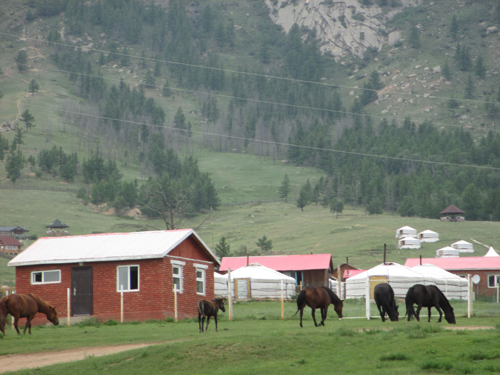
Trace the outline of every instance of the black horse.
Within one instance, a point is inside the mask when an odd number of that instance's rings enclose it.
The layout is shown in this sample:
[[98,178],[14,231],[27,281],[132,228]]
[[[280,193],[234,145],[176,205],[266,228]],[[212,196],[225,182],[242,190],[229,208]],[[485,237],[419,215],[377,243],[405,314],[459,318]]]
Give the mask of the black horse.
[[[419,322],[419,315],[422,307],[428,307],[428,320],[430,323],[431,313],[431,307],[434,306],[438,311],[440,315],[438,322],[442,322],[442,312],[444,310],[445,318],[449,324],[456,324],[456,322],[453,309],[445,295],[435,285],[425,286],[420,284],[416,284],[409,289],[406,296],[406,312],[408,316],[408,322],[413,314]],[[416,313],[413,304],[418,304]]]
[[398,307],[395,302],[394,296],[394,292],[392,288],[389,284],[385,283],[381,283],[376,285],[374,289],[374,297],[376,304],[381,316],[382,322],[385,322],[385,314],[387,313],[391,321],[398,321],[399,317]]
[[[312,316],[316,327],[323,325],[326,318],[329,305],[332,304],[340,319],[343,317],[342,313],[343,303],[333,291],[328,288],[323,286],[324,287],[306,287],[300,292],[297,298],[297,305],[298,309],[294,316],[300,310],[300,326],[302,327],[303,310],[306,305],[312,308]],[[315,309],[320,307],[322,320],[318,325],[315,318]]]

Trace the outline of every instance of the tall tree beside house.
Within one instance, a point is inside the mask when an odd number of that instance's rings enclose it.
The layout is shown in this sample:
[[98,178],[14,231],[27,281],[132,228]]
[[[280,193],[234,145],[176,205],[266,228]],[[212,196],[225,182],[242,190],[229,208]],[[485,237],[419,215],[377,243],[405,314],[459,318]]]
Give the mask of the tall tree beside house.
[[220,239],[218,244],[216,244],[215,249],[216,254],[222,259],[222,258],[230,256],[231,252],[229,243],[226,241],[226,237],[223,235]]
[[35,126],[34,123],[35,119],[28,109],[26,109],[21,115],[19,120],[25,123],[25,131],[27,131],[31,128]]
[[287,202],[289,193],[291,192],[291,188],[290,181],[288,175],[289,174],[285,174],[284,178],[279,189],[279,196],[280,198],[284,198],[285,202]]

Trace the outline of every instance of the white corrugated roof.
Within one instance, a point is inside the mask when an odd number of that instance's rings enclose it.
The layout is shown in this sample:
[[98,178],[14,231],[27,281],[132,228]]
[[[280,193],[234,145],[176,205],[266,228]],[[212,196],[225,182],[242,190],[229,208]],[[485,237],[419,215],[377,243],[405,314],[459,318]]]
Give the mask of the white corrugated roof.
[[150,231],[141,232],[96,234],[75,236],[51,237],[41,238],[9,262],[8,266],[23,266],[41,264],[112,261],[122,260],[149,259],[162,258],[188,237],[193,235],[207,251],[218,265],[218,259],[192,228],[180,230]]

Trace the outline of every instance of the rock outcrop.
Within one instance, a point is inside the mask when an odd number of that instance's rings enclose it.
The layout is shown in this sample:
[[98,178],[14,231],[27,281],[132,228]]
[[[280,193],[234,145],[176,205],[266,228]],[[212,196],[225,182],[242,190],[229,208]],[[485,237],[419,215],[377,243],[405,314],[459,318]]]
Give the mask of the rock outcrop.
[[270,16],[274,23],[281,25],[288,32],[294,23],[316,31],[316,37],[322,42],[320,47],[323,52],[329,51],[337,58],[351,53],[361,57],[366,49],[370,47],[380,49],[383,44],[394,44],[402,38],[399,30],[387,30],[384,23],[406,7],[421,5],[422,0],[400,0],[401,7],[387,8],[383,9],[375,4],[371,6],[363,6],[359,0],[345,0],[341,1],[329,0],[265,0],[267,5],[270,9]]

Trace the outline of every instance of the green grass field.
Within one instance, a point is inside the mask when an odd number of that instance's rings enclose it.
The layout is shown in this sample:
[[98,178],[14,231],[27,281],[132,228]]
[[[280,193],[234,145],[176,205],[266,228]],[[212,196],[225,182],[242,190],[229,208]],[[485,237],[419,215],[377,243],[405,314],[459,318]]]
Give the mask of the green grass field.
[[[16,374],[59,374],[63,373],[82,374],[95,373],[118,374],[155,373],[196,374],[302,374],[306,373],[393,374],[466,373],[473,374],[494,373],[500,371],[500,357],[498,353],[499,332],[496,318],[457,318],[457,330],[448,330],[451,326],[445,323],[405,321],[383,323],[378,319],[344,319],[340,321],[331,314],[323,327],[314,327],[308,308],[304,313],[304,328],[299,327],[298,316],[291,317],[296,308],[293,302],[285,304],[285,320],[279,319],[279,302],[249,302],[234,304],[234,313],[241,317],[228,322],[228,312],[221,314],[218,334],[212,321],[206,334],[199,334],[197,319],[190,319],[175,323],[164,321],[118,324],[111,322],[96,324],[89,321],[76,326],[40,327],[33,328],[32,335],[18,335],[8,328],[6,337],[0,337],[0,355],[58,351],[71,348],[138,343],[155,343],[159,345],[102,357],[90,357],[81,361],[16,372]],[[482,326],[483,330],[473,329]]]

